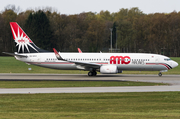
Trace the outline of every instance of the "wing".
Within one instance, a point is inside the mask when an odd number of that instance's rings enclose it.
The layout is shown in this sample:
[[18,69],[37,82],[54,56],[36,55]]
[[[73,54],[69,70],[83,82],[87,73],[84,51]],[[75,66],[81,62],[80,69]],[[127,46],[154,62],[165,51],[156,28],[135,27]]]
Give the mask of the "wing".
[[84,66],[86,68],[93,68],[98,69],[103,65],[94,63],[87,62],[73,61],[63,59],[60,55],[56,50],[57,49],[53,48],[55,55],[58,60],[67,61],[68,62],[75,63],[77,65]]

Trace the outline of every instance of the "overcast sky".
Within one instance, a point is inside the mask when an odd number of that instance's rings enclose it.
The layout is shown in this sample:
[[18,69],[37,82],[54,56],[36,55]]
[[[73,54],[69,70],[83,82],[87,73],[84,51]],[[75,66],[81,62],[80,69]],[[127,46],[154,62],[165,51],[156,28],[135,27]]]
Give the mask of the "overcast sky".
[[102,10],[107,10],[111,12],[111,13],[120,11],[118,10],[122,8],[127,8],[129,9],[133,7],[138,7],[142,12],[147,14],[152,13],[169,13],[174,11],[174,10],[178,12],[180,11],[180,0],[1,0],[0,7],[0,11],[3,11],[6,5],[7,6],[9,4],[15,5],[17,8],[18,6],[20,7],[22,11],[26,11],[28,9],[34,9],[38,7],[50,7],[54,8],[59,12],[62,14],[78,14],[84,12],[89,12],[89,11],[98,13]]

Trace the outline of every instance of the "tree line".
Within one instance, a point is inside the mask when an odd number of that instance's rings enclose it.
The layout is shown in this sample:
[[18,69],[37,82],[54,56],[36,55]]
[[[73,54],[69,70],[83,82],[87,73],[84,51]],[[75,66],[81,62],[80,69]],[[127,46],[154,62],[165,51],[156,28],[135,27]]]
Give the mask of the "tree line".
[[146,53],[153,53],[179,57],[180,55],[180,12],[165,13],[145,14],[137,8],[126,9],[122,8],[118,12],[114,13],[110,13],[109,11],[101,11],[98,13],[88,12],[84,12],[79,14],[71,15],[62,14],[52,10],[52,8],[47,8],[35,10],[27,10],[19,13],[19,7],[17,8],[13,5],[6,7],[0,14],[0,55],[3,55],[2,52],[14,52],[16,51],[13,38],[9,24],[9,22],[17,22],[24,30],[37,46],[43,49],[51,51],[53,47],[60,51],[65,52],[77,52],[78,46],[84,52],[109,52],[111,41],[111,27],[112,29],[112,40],[113,52]]

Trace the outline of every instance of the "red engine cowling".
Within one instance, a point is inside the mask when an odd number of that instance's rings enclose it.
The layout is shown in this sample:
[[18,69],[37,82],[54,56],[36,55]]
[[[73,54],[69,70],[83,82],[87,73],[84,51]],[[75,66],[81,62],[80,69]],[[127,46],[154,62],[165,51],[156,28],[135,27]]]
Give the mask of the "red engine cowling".
[[114,74],[118,73],[118,70],[116,65],[107,65],[105,66],[101,66],[100,69],[100,73],[105,74]]

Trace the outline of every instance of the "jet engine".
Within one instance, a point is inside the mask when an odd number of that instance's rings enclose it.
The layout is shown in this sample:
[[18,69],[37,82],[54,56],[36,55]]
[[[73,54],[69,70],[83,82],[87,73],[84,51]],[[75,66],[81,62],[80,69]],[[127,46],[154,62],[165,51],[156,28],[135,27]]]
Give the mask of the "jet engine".
[[105,66],[101,66],[100,69],[100,73],[105,74],[114,74],[118,73],[118,70],[116,65],[107,65]]

